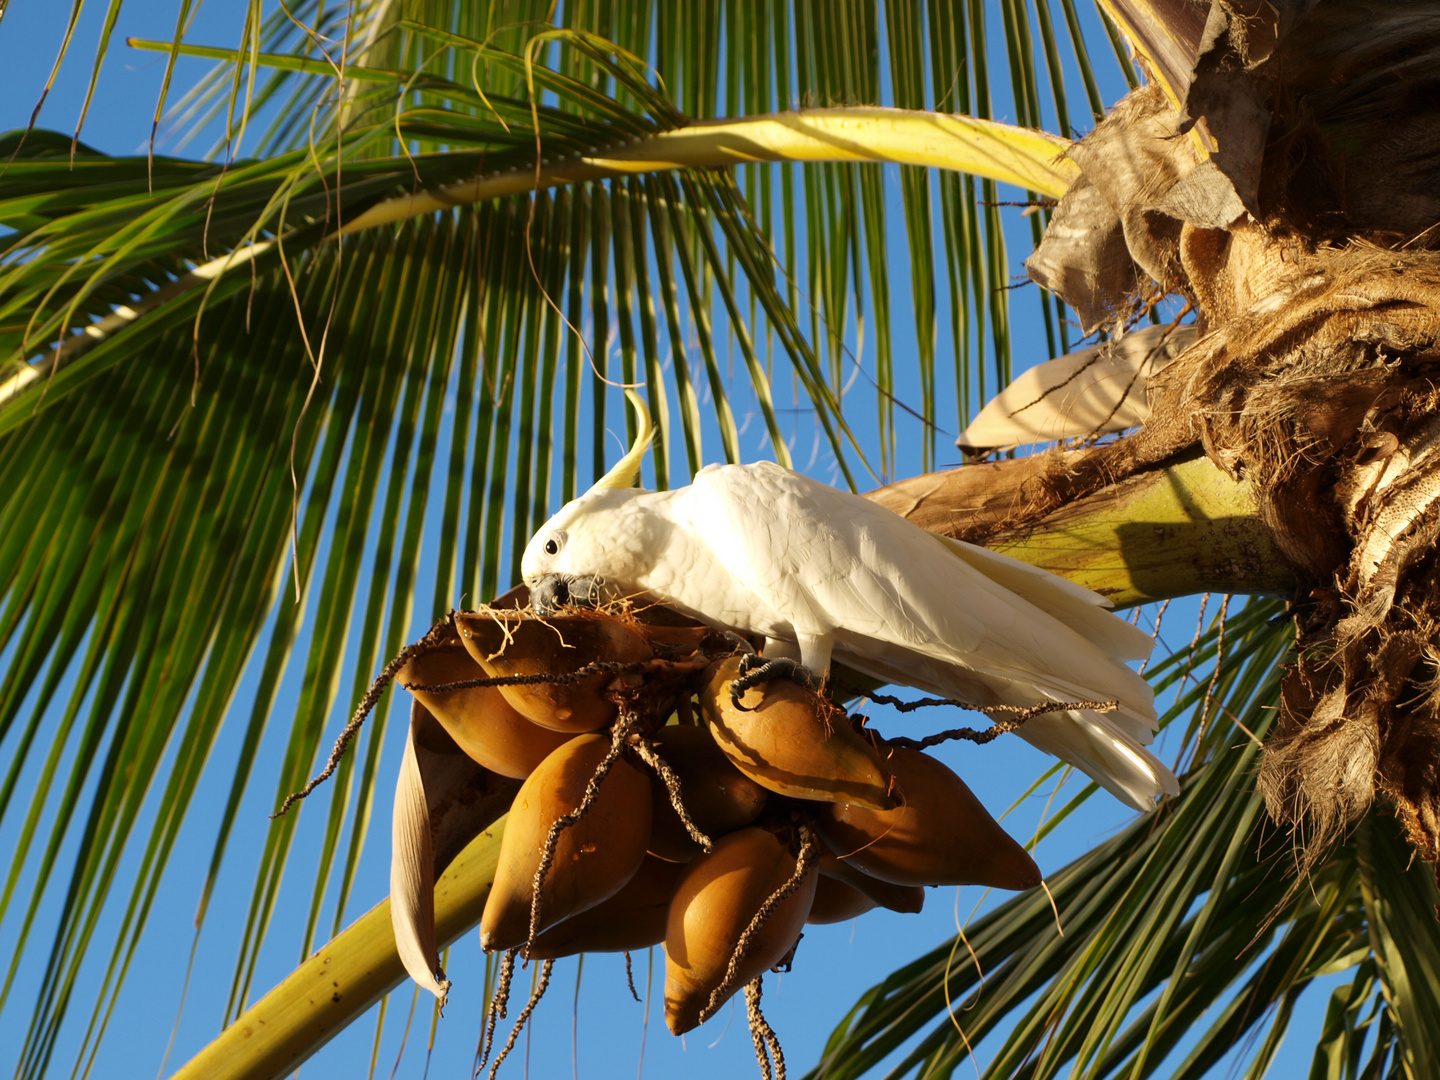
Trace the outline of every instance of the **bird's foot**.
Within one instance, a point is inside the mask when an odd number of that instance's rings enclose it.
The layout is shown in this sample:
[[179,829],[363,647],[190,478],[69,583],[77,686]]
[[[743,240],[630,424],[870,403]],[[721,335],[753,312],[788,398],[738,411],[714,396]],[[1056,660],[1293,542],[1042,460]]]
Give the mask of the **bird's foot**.
[[754,711],[740,703],[741,696],[752,687],[781,678],[786,678],[808,689],[816,689],[818,682],[811,671],[794,658],[782,657],[767,659],[753,652],[742,656],[739,665],[739,674],[731,685],[732,704],[740,711]]

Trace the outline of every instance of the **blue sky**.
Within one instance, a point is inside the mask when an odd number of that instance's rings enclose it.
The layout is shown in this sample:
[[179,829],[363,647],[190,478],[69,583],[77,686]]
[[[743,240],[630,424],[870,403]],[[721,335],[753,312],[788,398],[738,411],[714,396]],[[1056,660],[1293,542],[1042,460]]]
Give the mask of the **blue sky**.
[[[268,813],[272,779],[284,748],[284,719],[299,692],[304,664],[291,663],[275,715],[213,908],[197,946],[191,926],[219,817],[221,799],[196,805],[98,1056],[95,1076],[155,1075],[179,1014],[168,1073],[218,1031]],[[755,1065],[743,1014],[730,1009],[684,1040],[668,1036],[658,1004],[664,957],[656,950],[651,1015],[629,997],[619,956],[560,961],[550,990],[506,1075],[541,1076],[627,1076],[640,1071],[649,1076],[729,1077],[751,1075]],[[852,923],[808,928],[792,974],[766,977],[765,1008],[797,1075],[814,1062],[831,1030],[861,993],[890,971],[953,935],[956,927],[997,900],[976,889],[933,889],[920,916],[873,912]],[[164,58],[126,49],[124,36],[166,39],[173,33],[175,3],[132,0],[123,9],[83,139],[110,154],[139,151],[148,135]],[[377,1042],[377,1009],[303,1068],[304,1076],[348,1076],[388,1075],[399,1058],[398,1076],[422,1076],[433,1018],[428,998],[418,1001],[402,1056],[404,1020],[415,999],[407,985],[390,996]],[[63,33],[66,6],[18,1],[0,24],[0,48],[8,61],[0,70],[0,131],[26,123]],[[447,968],[455,985],[445,1018],[434,1026],[433,1075],[462,1076],[474,1051],[485,982],[484,960],[472,933],[453,947]],[[1017,739],[1002,739],[984,749],[953,743],[939,751],[996,815],[1016,801],[1050,761]],[[295,965],[312,884],[307,861],[319,848],[323,816],[317,813],[301,833],[257,975],[257,991],[275,983]],[[1131,819],[1131,813],[1104,795],[1094,798],[1043,842],[1035,853],[1043,871],[1051,872]],[[56,89],[41,114],[40,125],[71,131],[77,115],[104,7],[89,6]],[[347,921],[384,896],[387,886],[389,780],[384,782]],[[897,359],[913,352],[904,229],[890,229]],[[16,991],[0,1018],[0,1046],[18,1045],[45,950],[33,946]],[[1309,1068],[1308,1034],[1317,1030],[1325,995],[1307,993],[1274,1076]],[[1031,292],[1023,289],[1013,301],[1017,367],[1046,358],[1045,340]],[[224,46],[237,38],[240,4],[202,6],[189,40]],[[80,983],[55,1061],[68,1066],[80,1041],[101,970],[94,965]],[[1024,840],[1057,805],[1052,784],[1019,804],[1004,824]],[[213,755],[207,779],[217,793],[226,790],[242,730],[229,724]],[[1161,646],[1188,644],[1199,611],[1194,601],[1171,605]],[[1006,210],[1011,274],[1019,274],[1031,237],[1017,210]],[[901,430],[899,474],[919,472],[919,425]],[[809,454],[810,431],[797,428],[796,463],[830,480],[824,456]],[[392,722],[380,775],[392,778],[398,769],[401,725]],[[183,91],[208,65],[187,61],[178,72],[175,91]],[[913,731],[914,724],[871,710],[883,731]],[[0,851],[15,842],[17,822],[0,821]],[[635,957],[636,983],[644,996],[650,958]],[[103,944],[115,933],[119,912],[113,909],[96,937]],[[255,688],[251,677],[231,714],[243,717]],[[942,437],[940,464],[958,464],[958,456]],[[0,950],[14,942],[15,926],[0,925]],[[942,368],[949,362],[943,310],[940,315]],[[1103,88],[1108,102],[1124,90],[1116,78]],[[516,981],[522,995],[529,985],[528,971]],[[327,907],[320,924],[328,928],[334,910]],[[349,703],[336,706],[337,729]],[[873,417],[873,409],[856,408],[854,416]],[[890,185],[897,220],[898,190]],[[611,429],[624,431],[616,412]]]

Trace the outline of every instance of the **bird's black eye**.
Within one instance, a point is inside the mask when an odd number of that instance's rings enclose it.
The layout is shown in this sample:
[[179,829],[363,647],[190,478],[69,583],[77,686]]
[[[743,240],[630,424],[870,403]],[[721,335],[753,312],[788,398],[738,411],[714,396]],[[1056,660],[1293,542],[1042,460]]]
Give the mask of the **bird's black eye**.
[[559,545],[555,539],[552,538],[547,540],[544,546],[544,550],[547,555],[553,556],[558,554],[559,550]]

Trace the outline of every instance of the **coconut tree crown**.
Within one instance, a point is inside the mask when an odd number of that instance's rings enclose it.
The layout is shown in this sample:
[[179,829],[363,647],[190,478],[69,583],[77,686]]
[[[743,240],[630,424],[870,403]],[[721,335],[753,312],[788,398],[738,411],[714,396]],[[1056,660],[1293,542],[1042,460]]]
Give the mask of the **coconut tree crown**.
[[[376,1],[249,14],[240,47],[135,41],[165,54],[166,86],[182,55],[217,62],[179,105],[193,123],[221,116],[225,140],[211,160],[112,156],[40,128],[4,137],[0,208],[0,508],[0,735],[11,749],[0,810],[23,822],[0,910],[17,935],[0,1003],[18,1022],[17,1076],[95,1058],[185,824],[212,795],[222,807],[198,903],[202,926],[263,779],[268,811],[301,786],[372,676],[434,617],[501,594],[535,525],[607,471],[606,417],[620,418],[615,383],[644,384],[659,488],[714,458],[789,457],[798,407],[835,476],[935,530],[1009,551],[1131,604],[1200,592],[1246,594],[1149,677],[1176,700],[1165,720],[1183,737],[1183,793],[1048,878],[1051,895],[1021,894],[966,927],[977,967],[955,965],[956,940],[881,980],[839,1024],[813,1075],[950,1074],[992,1032],[989,1076],[1150,1075],[1200,1076],[1242,1045],[1255,1076],[1271,1061],[1304,988],[1338,970],[1315,1075],[1421,1076],[1440,1055],[1434,863],[1440,851],[1440,726],[1434,641],[1436,256],[1437,14],[1434,3],[1104,1],[1096,18],[1069,1],[944,4],[425,4]],[[317,829],[299,952],[334,939],[267,998],[266,1041],[237,1024],[188,1066],[192,1075],[280,1075],[402,977],[388,918],[354,914],[370,812],[386,793],[387,697],[307,818]],[[1017,432],[975,436],[971,448],[1029,441],[1024,411],[1047,399],[1078,441],[1056,452],[939,472],[949,338],[958,426],[1012,376],[1008,273],[998,182],[1023,193],[1049,355],[1070,354],[1074,327],[1106,336],[1096,353],[1127,382],[1101,406],[1054,406],[1055,379],[1009,409]],[[228,1025],[256,1001],[257,965],[301,828],[293,811],[265,827],[224,1013]],[[435,943],[472,926],[496,863],[483,834],[471,843],[436,837]],[[895,345],[886,193],[898,189],[917,337],[913,362]],[[315,1024],[302,981],[325,962],[357,972],[347,1003]],[[861,429],[846,385],[861,326],[874,351],[873,438]],[[1133,91],[1108,112],[1085,41],[1113,48]],[[914,389],[921,475],[904,481],[899,402]],[[226,722],[244,730],[220,780],[205,771]],[[1095,129],[1077,143],[1059,135],[1086,125],[1064,93],[1077,72]],[[262,764],[272,718],[288,717],[277,767]],[[297,645],[307,652],[296,696],[281,691]],[[949,1009],[987,977],[960,1031]],[[26,985],[22,960],[49,946],[43,973]]]

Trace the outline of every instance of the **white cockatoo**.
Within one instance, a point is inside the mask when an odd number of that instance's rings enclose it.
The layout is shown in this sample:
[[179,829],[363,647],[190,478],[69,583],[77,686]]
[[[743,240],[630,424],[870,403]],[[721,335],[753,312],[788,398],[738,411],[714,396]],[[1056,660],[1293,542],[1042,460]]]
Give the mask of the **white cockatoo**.
[[531,539],[522,558],[522,576],[534,596],[564,599],[582,593],[601,598],[648,595],[717,628],[765,637],[763,656],[794,659],[823,679],[832,660],[877,678],[938,695],[986,705],[1032,706],[1043,701],[1119,701],[1112,712],[1071,711],[1036,715],[1017,732],[1034,746],[1079,768],[1131,807],[1148,810],[1158,794],[1179,792],[1173,773],[1148,750],[1157,720],[1151,688],[1124,661],[1146,658],[1153,644],[1148,635],[1104,609],[1108,602],[1089,590],[1007,556],[931,533],[859,495],[845,493],[772,463],[702,467],[689,487],[656,493],[634,487],[651,433],[647,408],[629,392],[642,426],[635,445],[607,475],[553,516]]

